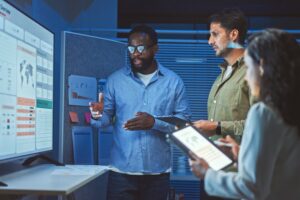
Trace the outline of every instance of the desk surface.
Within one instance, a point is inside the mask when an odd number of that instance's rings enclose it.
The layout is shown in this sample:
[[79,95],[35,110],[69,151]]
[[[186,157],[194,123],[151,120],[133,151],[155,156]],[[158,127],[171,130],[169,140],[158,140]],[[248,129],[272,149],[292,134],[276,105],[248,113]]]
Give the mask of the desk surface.
[[107,166],[91,165],[75,165],[57,166],[49,164],[45,164],[22,170],[9,174],[0,177],[0,180],[8,185],[7,187],[0,187],[0,194],[31,194],[54,195],[67,195],[91,181],[107,171],[108,170]]

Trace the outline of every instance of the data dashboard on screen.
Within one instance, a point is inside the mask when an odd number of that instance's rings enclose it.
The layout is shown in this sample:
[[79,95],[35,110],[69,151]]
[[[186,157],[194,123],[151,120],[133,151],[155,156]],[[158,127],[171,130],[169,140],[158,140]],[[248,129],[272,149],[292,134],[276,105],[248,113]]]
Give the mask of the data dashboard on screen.
[[0,0],[0,161],[40,152],[52,150],[53,146],[53,71],[54,49],[54,34],[50,31],[27,16],[5,1]]

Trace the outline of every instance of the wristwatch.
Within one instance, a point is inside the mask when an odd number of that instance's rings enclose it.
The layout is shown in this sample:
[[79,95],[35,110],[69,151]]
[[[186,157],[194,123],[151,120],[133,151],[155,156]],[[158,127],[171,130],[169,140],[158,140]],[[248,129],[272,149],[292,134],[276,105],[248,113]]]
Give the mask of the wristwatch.
[[216,131],[216,135],[222,135],[221,130],[221,123],[219,120],[217,123]]

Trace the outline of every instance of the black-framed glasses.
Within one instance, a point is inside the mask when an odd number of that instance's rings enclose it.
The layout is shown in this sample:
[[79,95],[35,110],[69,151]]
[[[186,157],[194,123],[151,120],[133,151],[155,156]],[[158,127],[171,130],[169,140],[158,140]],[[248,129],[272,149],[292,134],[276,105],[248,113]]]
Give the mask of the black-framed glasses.
[[128,45],[127,48],[130,54],[132,54],[136,51],[141,54],[143,53],[145,49],[148,49],[152,47],[153,46],[155,45],[153,44],[148,46],[144,45],[137,45],[139,46]]

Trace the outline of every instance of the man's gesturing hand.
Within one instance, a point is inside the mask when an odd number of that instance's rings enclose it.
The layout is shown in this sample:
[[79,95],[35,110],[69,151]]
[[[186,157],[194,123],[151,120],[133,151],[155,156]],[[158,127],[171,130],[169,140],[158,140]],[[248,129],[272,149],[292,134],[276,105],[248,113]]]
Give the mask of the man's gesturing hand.
[[98,119],[103,116],[102,115],[102,114],[104,106],[104,100],[103,100],[104,98],[103,93],[99,93],[98,100],[98,102],[91,102],[89,103],[89,107],[91,114],[94,119]]

